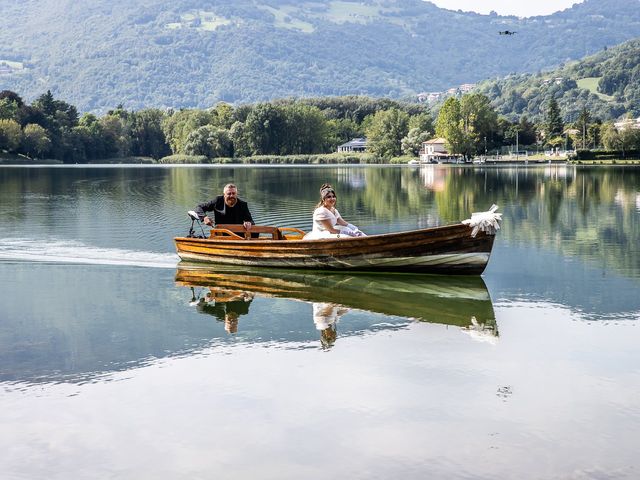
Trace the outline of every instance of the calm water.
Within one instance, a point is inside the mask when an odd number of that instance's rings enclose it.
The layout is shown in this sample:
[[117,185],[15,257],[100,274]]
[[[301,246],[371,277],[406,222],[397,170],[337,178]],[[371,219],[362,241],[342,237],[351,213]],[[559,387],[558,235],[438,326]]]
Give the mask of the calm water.
[[[0,168],[0,477],[4,479],[210,479],[301,478],[634,479],[640,476],[637,448],[640,437],[640,169],[551,167],[483,168],[420,167],[226,167]],[[337,188],[340,213],[369,234],[456,222],[497,203],[505,216],[490,263],[482,279],[394,275],[351,275],[270,270],[235,271],[178,265],[171,237],[186,234],[189,224],[185,211],[217,194],[229,180],[238,184],[258,223],[308,229],[319,186],[327,180]]]

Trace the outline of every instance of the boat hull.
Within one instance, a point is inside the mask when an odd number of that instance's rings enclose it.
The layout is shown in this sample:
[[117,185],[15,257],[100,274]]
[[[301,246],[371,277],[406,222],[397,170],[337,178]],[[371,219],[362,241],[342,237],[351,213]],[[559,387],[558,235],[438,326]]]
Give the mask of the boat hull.
[[479,232],[476,237],[471,237],[472,228],[463,224],[445,226],[405,232],[358,237],[336,238],[316,240],[255,240],[210,238],[204,239],[181,237],[175,238],[177,252],[181,259],[190,261],[239,266],[353,271],[387,271],[415,273],[457,274],[478,275],[483,272],[489,260],[495,236]]

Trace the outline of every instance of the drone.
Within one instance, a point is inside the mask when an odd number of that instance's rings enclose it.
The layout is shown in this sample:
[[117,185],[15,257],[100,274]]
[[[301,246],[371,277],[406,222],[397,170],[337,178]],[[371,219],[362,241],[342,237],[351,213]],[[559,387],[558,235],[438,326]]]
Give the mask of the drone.
[[517,33],[516,31],[512,31],[507,30],[503,31],[499,31],[498,33],[501,35],[513,35]]

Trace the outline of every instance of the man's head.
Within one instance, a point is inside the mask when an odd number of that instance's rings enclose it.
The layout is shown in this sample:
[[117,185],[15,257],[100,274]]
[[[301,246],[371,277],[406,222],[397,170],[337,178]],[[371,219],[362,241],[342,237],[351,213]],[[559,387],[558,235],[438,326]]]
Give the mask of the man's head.
[[224,200],[225,204],[232,208],[237,202],[237,187],[233,184],[228,184],[224,187],[223,192]]

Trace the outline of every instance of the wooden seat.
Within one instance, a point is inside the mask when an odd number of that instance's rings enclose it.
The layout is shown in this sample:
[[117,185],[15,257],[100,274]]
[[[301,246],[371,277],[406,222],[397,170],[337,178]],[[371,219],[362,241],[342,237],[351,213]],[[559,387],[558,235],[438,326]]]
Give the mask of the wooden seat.
[[246,230],[243,225],[231,224],[220,224],[211,230],[210,237],[211,238],[229,237],[229,239],[236,239],[257,240],[264,239],[263,235],[267,237],[266,239],[273,240],[280,240],[284,239],[282,234],[277,227],[267,226],[260,226],[256,225],[252,226],[250,230]]

